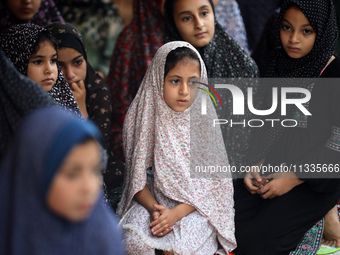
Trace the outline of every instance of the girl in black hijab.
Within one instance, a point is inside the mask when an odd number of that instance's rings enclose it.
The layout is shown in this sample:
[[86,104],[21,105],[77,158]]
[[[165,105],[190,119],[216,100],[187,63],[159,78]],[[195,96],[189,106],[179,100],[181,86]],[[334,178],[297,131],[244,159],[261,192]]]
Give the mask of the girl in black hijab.
[[[201,1],[196,3],[194,9],[201,8],[201,4],[208,10],[202,9],[202,15],[207,15],[204,17],[212,16],[211,21],[205,23],[205,31],[210,32],[209,38],[203,44],[195,43],[188,35],[191,31],[184,31],[182,28],[182,24],[178,22],[177,13],[182,11],[182,6],[178,6],[183,3],[187,4],[187,1],[179,0],[165,0],[164,10],[166,22],[165,40],[166,42],[171,41],[181,40],[189,42],[199,50],[207,68],[209,78],[249,77],[258,77],[258,72],[257,67],[254,61],[250,57],[225,31],[215,18],[215,14],[213,2],[210,0]],[[190,19],[189,14],[187,14],[188,18],[183,16],[184,19]],[[210,26],[209,31],[208,30],[208,26]]]
[[110,132],[112,111],[112,103],[109,89],[102,77],[95,71],[87,60],[87,51],[81,34],[76,27],[68,23],[51,23],[44,28],[50,31],[57,40],[59,48],[58,53],[58,61],[76,99],[82,114],[85,119],[89,118],[95,123],[100,130],[105,140],[107,155],[108,153],[108,164],[107,168],[104,172],[104,179],[111,203],[115,209],[119,199],[115,196],[110,196],[111,193],[118,194],[123,181],[124,164],[114,155],[110,140],[111,136]]
[[[0,35],[0,45],[7,58],[12,62],[19,72],[27,76],[31,79],[36,82],[60,105],[80,116],[79,108],[67,82],[57,64],[57,45],[55,39],[47,30],[36,25],[27,23],[14,26],[10,28],[4,33]],[[41,50],[45,51],[40,53]]]
[[0,142],[0,162],[7,149],[7,146],[14,132],[18,126],[22,118],[32,111],[36,109],[56,104],[53,101],[40,86],[17,71],[12,62],[7,59],[0,47]]
[[[261,178],[258,173],[248,173],[244,181],[246,187],[240,185],[235,191],[235,213],[236,237],[238,244],[237,254],[287,254],[297,248],[295,252],[305,251],[309,254],[315,254],[320,244],[322,232],[323,222],[321,221],[308,232],[304,238],[304,233],[320,220],[333,208],[340,196],[340,184],[339,179],[326,179],[334,176],[327,175],[327,171],[319,175],[312,168],[322,165],[329,169],[333,166],[340,166],[340,106],[338,98],[340,94],[340,87],[332,80],[314,79],[320,77],[335,77],[340,70],[339,60],[333,55],[337,34],[334,10],[331,0],[285,0],[282,4],[278,25],[278,29],[281,47],[274,51],[267,66],[265,76],[273,78],[306,78],[293,84],[308,90],[311,94],[311,99],[303,106],[310,112],[311,116],[303,114],[295,108],[289,107],[285,118],[295,120],[296,126],[289,128],[285,128],[277,126],[269,128],[261,128],[253,135],[248,159],[250,163],[254,165],[259,162],[266,166],[287,166],[298,167],[298,171],[282,172]],[[273,80],[279,88],[289,87],[289,81],[281,79]],[[266,178],[270,178],[268,183],[262,183]],[[264,102],[270,102],[269,96]],[[302,244],[296,247],[303,238]]]

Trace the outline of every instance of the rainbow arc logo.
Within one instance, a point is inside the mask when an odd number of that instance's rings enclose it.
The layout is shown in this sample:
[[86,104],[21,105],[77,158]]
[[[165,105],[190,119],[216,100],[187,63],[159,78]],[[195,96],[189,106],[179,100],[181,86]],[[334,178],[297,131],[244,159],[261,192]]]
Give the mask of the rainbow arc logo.
[[[203,85],[210,89],[210,90],[214,92],[214,93],[217,97],[218,98],[221,105],[222,107],[222,102],[220,97],[214,88],[209,85],[202,82],[195,81],[197,82],[194,83],[198,83]],[[214,97],[211,92],[210,92],[206,89],[199,87],[197,88],[201,90],[202,90],[208,94],[209,94],[209,95],[212,99],[215,105],[216,107],[217,105],[217,103]]]

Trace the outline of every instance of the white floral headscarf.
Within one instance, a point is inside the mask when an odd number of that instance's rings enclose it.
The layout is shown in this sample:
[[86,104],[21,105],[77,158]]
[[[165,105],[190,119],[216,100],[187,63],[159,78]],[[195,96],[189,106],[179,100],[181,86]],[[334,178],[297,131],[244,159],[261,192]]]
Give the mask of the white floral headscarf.
[[[236,247],[234,232],[233,186],[230,174],[223,173],[223,178],[207,178],[207,174],[194,174],[195,166],[212,165],[228,166],[228,160],[220,129],[213,126],[213,119],[217,119],[216,113],[211,101],[207,99],[207,115],[200,115],[201,99],[205,92],[199,90],[196,98],[190,107],[183,112],[176,112],[167,105],[163,97],[164,75],[164,69],[167,55],[173,50],[179,47],[188,47],[199,56],[201,68],[201,78],[206,79],[207,75],[205,65],[196,49],[187,42],[174,41],[163,45],[157,52],[127,113],[124,124],[123,133],[124,150],[126,159],[126,170],[123,195],[117,211],[118,216],[122,217],[128,210],[134,195],[145,187],[147,178],[146,169],[152,166],[154,175],[154,186],[166,196],[179,202],[193,206],[202,215],[207,218],[217,231],[218,238],[225,251],[230,251]],[[214,177],[222,177],[215,174]]]

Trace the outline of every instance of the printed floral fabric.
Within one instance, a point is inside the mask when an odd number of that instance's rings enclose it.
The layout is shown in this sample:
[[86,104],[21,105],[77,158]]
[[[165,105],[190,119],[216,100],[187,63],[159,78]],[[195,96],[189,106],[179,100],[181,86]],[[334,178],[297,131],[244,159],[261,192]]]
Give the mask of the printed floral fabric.
[[[188,251],[183,254],[212,254],[217,251],[217,243],[216,236],[223,248],[224,252],[229,252],[236,247],[234,231],[233,187],[230,173],[207,173],[195,172],[196,166],[229,166],[228,160],[223,141],[222,134],[219,128],[214,128],[212,124],[217,115],[211,101],[207,101],[207,115],[201,115],[201,101],[205,94],[199,89],[196,98],[190,107],[183,112],[175,112],[166,103],[163,98],[164,70],[165,61],[169,52],[179,47],[188,47],[199,55],[196,49],[186,42],[172,42],[165,45],[158,50],[144,78],[140,88],[128,111],[124,124],[123,132],[124,150],[126,158],[126,169],[123,195],[117,213],[122,219],[121,223],[126,232],[126,243],[132,250],[147,246],[146,250],[151,249],[174,250],[175,252]],[[145,209],[137,205],[133,199],[135,194],[143,189],[147,182],[147,170],[151,166],[153,171],[154,181],[151,187],[158,202],[170,207],[175,207],[179,202],[194,206],[197,210],[174,225],[174,230],[162,238],[151,236],[149,226],[149,216]],[[200,57],[201,75],[202,80],[207,78],[206,69],[203,61]]]
[[249,51],[246,32],[242,16],[240,12],[238,4],[236,0],[220,0],[216,7],[215,5],[216,18],[221,25],[230,36],[249,54]]
[[[38,25],[42,27],[52,22],[58,22],[56,21],[63,22],[63,17],[62,17],[53,0],[42,0],[41,3],[40,7],[38,11],[33,17],[32,19],[26,22],[22,21],[17,18],[9,11],[7,7],[4,6],[3,1],[0,1],[0,33],[4,32],[9,28],[12,26],[23,23],[30,23]],[[7,1],[12,1],[10,0],[4,0]]]
[[102,0],[95,1],[81,0],[59,0],[59,8],[65,20],[66,21],[75,25],[83,35],[84,43],[87,49],[88,60],[96,71],[102,71],[106,77],[108,75],[112,53],[115,47],[118,36],[124,27],[124,23],[119,14],[118,10],[113,2]]
[[114,148],[114,151],[120,159],[124,158],[122,151],[122,129],[125,115],[131,103],[137,92],[148,66],[157,50],[163,43],[163,36],[164,26],[163,17],[160,11],[160,0],[134,0],[133,5],[133,21],[123,29],[119,36],[114,50],[112,55],[109,74],[106,81],[111,91],[112,102],[113,120],[111,131],[112,137],[111,144]]
[[[131,208],[125,215],[121,222],[124,229],[125,237],[125,245],[127,254],[132,254],[155,255],[155,249],[173,251],[177,254],[194,255],[204,255],[215,254],[217,250],[217,233],[213,226],[209,223],[208,219],[204,217],[197,211],[191,213],[175,224],[173,231],[163,237],[159,238],[152,235],[149,227],[150,221],[150,214],[144,207],[133,200]],[[168,208],[172,208],[180,203],[167,197],[154,186],[153,179],[149,177],[147,183],[151,189],[154,196],[158,203],[167,207]]]
[[316,254],[320,246],[322,237],[324,222],[323,218],[321,220],[314,225],[304,236],[302,240],[299,244],[295,251],[288,253],[291,255],[311,255]]

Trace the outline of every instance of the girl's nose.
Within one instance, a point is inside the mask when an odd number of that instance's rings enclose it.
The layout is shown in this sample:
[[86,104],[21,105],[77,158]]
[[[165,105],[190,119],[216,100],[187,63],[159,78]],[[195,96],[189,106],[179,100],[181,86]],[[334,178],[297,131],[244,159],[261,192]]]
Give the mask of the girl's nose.
[[195,28],[199,29],[203,29],[201,28],[205,25],[204,24],[200,17],[196,17],[195,20]]
[[75,77],[75,75],[73,71],[72,72],[72,68],[67,67],[63,67],[62,69],[64,73],[65,77],[66,78],[68,82],[72,82]]
[[48,62],[46,66],[45,72],[48,74],[51,74],[53,70],[53,68],[51,64],[51,63]]
[[291,43],[298,43],[299,41],[299,39],[298,32],[292,32],[292,34],[291,34],[289,39]]
[[83,195],[93,198],[98,192],[100,190],[101,182],[100,177],[96,176],[92,173],[90,172],[86,172],[82,177],[82,184],[81,188]]
[[179,94],[183,96],[186,96],[190,93],[189,88],[189,84],[183,84],[180,89]]

